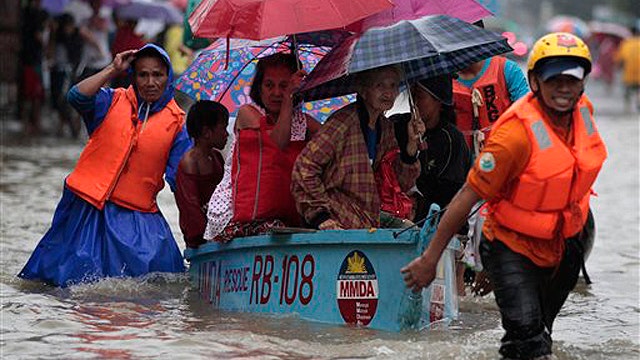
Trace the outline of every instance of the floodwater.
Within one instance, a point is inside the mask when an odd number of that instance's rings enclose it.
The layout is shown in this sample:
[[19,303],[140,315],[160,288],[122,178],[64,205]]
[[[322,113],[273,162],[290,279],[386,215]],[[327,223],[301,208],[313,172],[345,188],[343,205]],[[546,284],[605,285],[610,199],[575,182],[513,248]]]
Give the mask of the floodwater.
[[[502,330],[493,297],[461,299],[461,318],[448,328],[427,332],[399,334],[310,323],[295,318],[218,312],[212,309],[191,290],[185,275],[173,276],[154,275],[141,279],[109,279],[93,284],[59,289],[15,278],[50,223],[54,209],[61,195],[63,180],[73,166],[81,150],[82,142],[50,138],[22,140],[6,124],[2,124],[0,196],[0,279],[1,315],[0,357],[8,359],[44,358],[51,359],[144,359],[177,358],[182,359],[227,358],[262,359],[342,359],[365,358],[399,359],[420,358],[443,359],[496,359]],[[620,88],[610,92],[594,84],[587,91],[595,103],[599,128],[609,148],[609,157],[595,187],[598,196],[591,201],[597,224],[597,238],[587,265],[593,284],[587,287],[581,279],[576,290],[569,297],[555,324],[554,335],[554,352],[557,359],[636,359],[640,356],[639,249],[640,242],[639,183],[639,131],[640,117],[623,113]],[[164,189],[160,196],[160,204],[178,239],[177,212],[171,193]]]

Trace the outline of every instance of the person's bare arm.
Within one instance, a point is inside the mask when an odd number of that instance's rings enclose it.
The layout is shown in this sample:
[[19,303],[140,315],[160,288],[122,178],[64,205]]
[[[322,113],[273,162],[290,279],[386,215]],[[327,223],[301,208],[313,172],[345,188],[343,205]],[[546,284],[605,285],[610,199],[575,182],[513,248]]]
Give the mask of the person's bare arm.
[[95,95],[104,84],[117,74],[128,69],[132,61],[137,50],[128,50],[117,54],[112,63],[107,66],[99,72],[83,80],[77,84],[78,90],[82,95],[89,96]]
[[235,125],[236,130],[251,129],[258,129],[260,126],[260,114],[255,109],[248,105],[242,105],[238,111],[238,114],[236,118]]
[[438,226],[437,230],[428,247],[421,256],[417,257],[406,266],[401,269],[406,286],[416,292],[423,288],[431,284],[435,277],[437,264],[444,250],[447,246],[452,237],[464,223],[474,204],[478,202],[482,198],[466,183],[451,201]]
[[290,141],[291,135],[291,125],[293,114],[293,102],[292,95],[299,87],[302,80],[306,74],[305,70],[300,70],[292,75],[286,90],[285,89],[283,99],[277,122],[270,134],[271,139],[277,144],[280,149],[283,149],[287,147]]

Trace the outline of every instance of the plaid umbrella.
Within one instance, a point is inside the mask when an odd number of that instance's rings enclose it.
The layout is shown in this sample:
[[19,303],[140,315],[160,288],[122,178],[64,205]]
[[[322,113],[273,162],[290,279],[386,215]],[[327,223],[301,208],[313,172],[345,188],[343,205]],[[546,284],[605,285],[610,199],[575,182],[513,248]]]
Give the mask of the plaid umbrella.
[[[249,96],[250,85],[255,72],[258,59],[279,52],[289,52],[291,46],[288,39],[281,37],[258,42],[249,40],[234,39],[230,40],[228,54],[226,39],[219,39],[201,53],[184,73],[176,81],[176,89],[196,100],[204,99],[219,101],[229,109],[232,117],[236,116],[239,106],[252,102]],[[301,34],[299,41],[303,43],[297,47],[298,56],[302,63],[305,70],[310,71],[330,49],[326,47],[303,44],[311,41],[318,44],[331,45],[340,39],[340,35],[317,33],[312,35]],[[343,96],[338,98],[307,103],[302,104],[302,109],[318,120],[322,122],[329,116],[331,112],[353,101],[352,97]]]
[[388,27],[370,29],[360,35],[352,36],[331,50],[318,64],[305,80],[299,92],[306,101],[314,100],[354,93],[356,91],[353,74],[378,67],[395,64],[401,64],[404,70],[406,80],[410,82],[420,79],[454,72],[486,58],[511,51],[506,39],[498,34],[487,30],[478,28],[459,19],[443,15],[434,15],[415,20],[402,21]]

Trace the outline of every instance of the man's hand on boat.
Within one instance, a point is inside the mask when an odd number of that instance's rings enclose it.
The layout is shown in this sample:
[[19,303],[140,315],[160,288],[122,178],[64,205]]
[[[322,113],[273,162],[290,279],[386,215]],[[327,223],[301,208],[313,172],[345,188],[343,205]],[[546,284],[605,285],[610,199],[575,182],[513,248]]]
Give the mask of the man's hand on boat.
[[328,219],[317,226],[321,230],[341,230],[343,229],[338,222],[332,219]]
[[407,265],[401,269],[401,273],[403,274],[405,285],[409,288],[413,290],[413,292],[418,292],[423,288],[428,286],[434,280],[436,273],[436,268],[439,258],[434,259],[430,259],[423,254],[422,256],[416,258]]
[[406,286],[416,292],[425,287],[431,284],[435,277],[437,264],[443,252],[453,236],[467,220],[467,216],[471,211],[474,204],[482,199],[466,182],[461,189],[452,199],[438,225],[438,227],[426,250],[418,257],[401,269]]

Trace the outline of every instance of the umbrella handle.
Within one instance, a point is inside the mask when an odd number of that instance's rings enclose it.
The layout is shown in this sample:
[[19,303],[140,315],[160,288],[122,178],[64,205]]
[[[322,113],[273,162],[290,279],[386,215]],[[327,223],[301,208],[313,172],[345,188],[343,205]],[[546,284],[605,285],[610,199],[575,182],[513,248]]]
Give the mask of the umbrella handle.
[[[221,101],[237,79],[240,75],[245,69],[247,67],[255,60],[266,51],[272,47],[270,46],[264,48],[261,52],[257,54],[249,61],[242,66],[238,72],[234,77],[228,84],[219,97],[218,95],[217,101]],[[229,59],[230,54],[229,45],[229,38],[227,38],[227,64],[224,69],[227,70]]]
[[298,48],[297,43],[296,36],[294,33],[292,36],[291,51],[294,56],[295,56],[296,62],[297,71],[299,71],[301,68],[301,62],[299,58]]
[[230,57],[230,39],[229,34],[226,39],[226,58],[224,71],[228,70],[229,63]]
[[[409,105],[411,117],[410,121],[414,121],[416,120],[421,121],[421,118],[419,110],[415,103],[412,95],[410,86],[407,80],[406,76],[404,76],[404,81],[406,85],[407,89]],[[419,134],[418,139],[418,150],[423,151],[427,149],[427,145],[424,141],[423,134]],[[404,71],[404,65],[403,67],[403,73]]]

